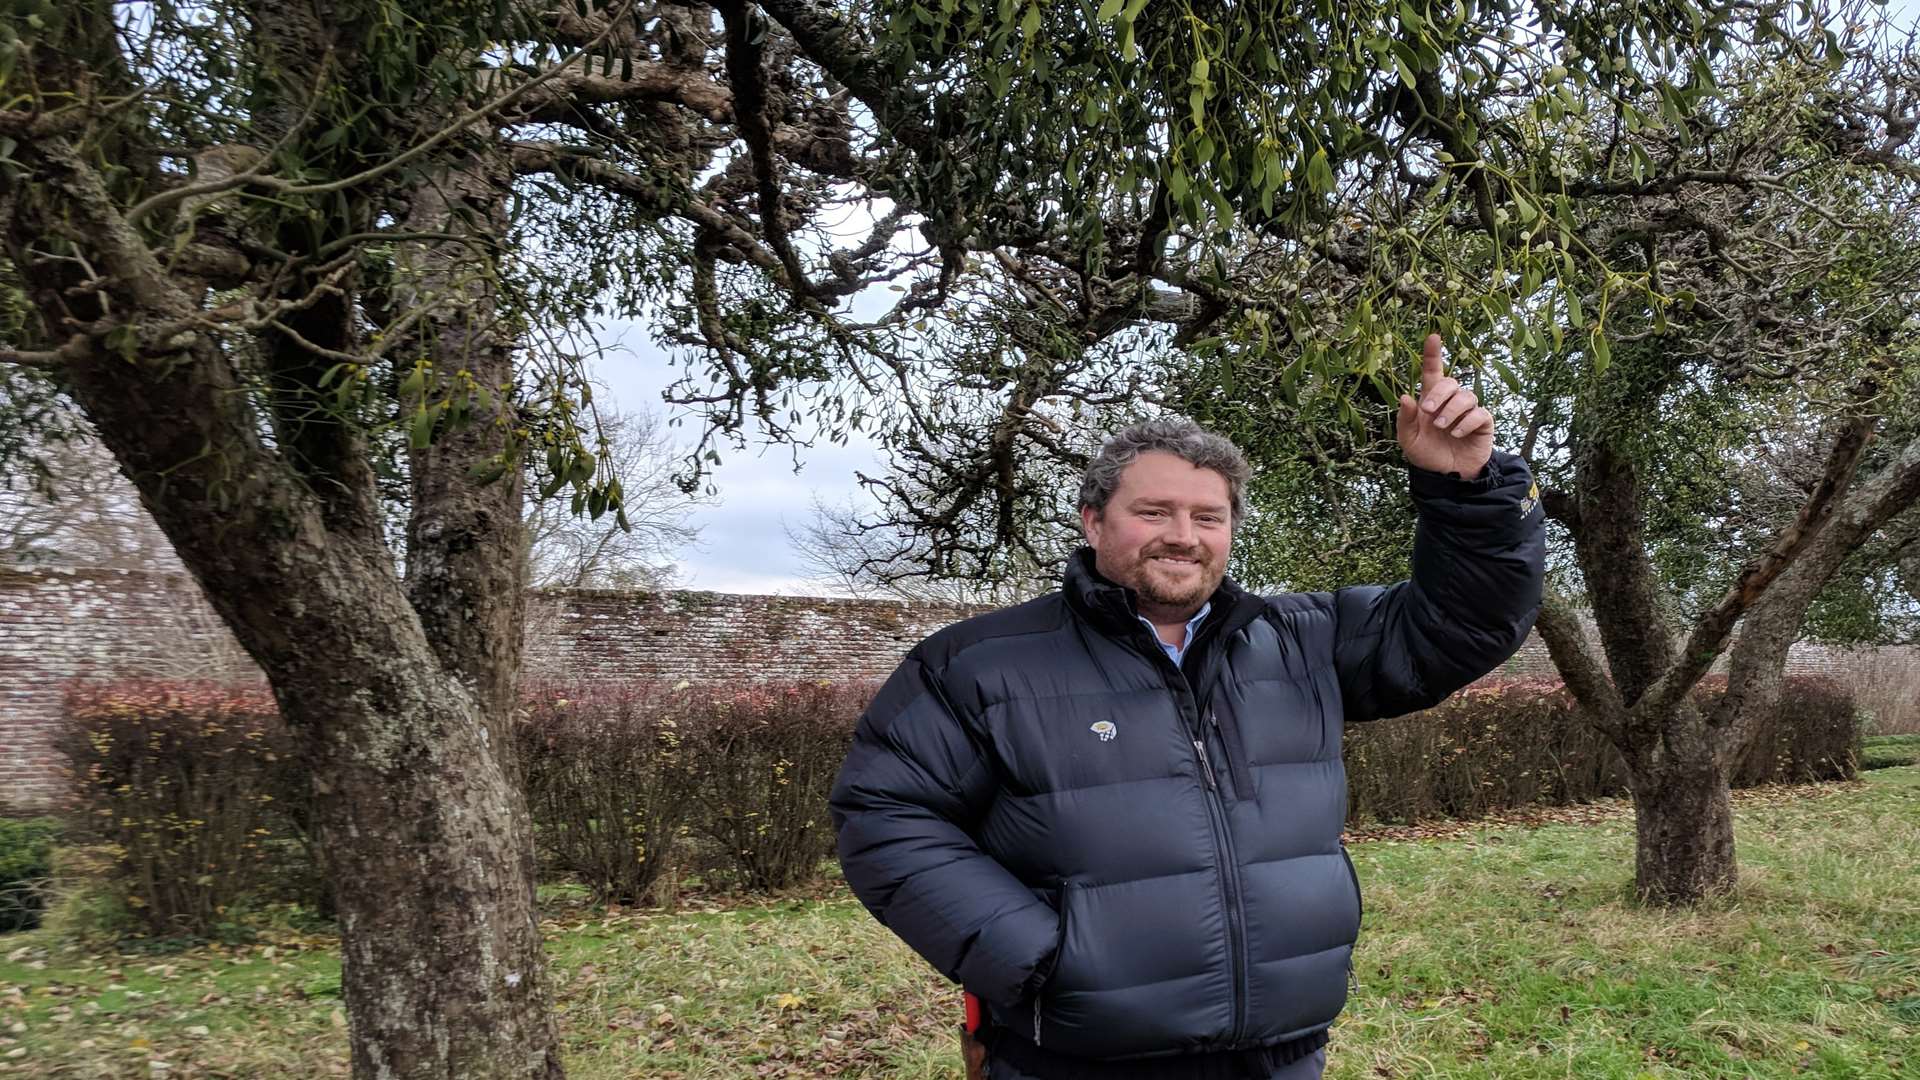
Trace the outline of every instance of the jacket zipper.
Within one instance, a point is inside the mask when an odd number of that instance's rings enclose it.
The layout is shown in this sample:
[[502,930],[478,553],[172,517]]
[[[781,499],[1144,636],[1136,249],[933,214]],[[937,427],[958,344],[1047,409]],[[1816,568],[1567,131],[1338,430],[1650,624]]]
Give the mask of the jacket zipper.
[[[1355,891],[1357,910],[1360,920],[1364,921],[1364,898],[1357,876],[1357,872],[1347,848],[1344,839],[1340,845],[1342,859]],[[1347,965],[1349,996],[1358,998],[1360,990],[1355,963],[1357,944],[1350,949]]]
[[1207,788],[1211,791],[1217,792],[1218,788],[1216,777],[1203,742],[1196,738],[1192,743],[1196,752],[1196,756],[1201,767]]
[[1209,703],[1206,707],[1207,720],[1219,740],[1227,773],[1232,778],[1236,799],[1251,800],[1255,798],[1251,769],[1244,763],[1245,747],[1241,747],[1241,754],[1235,755],[1234,740],[1229,738],[1225,729],[1219,720],[1217,711]]
[[1219,866],[1219,872],[1228,921],[1229,948],[1232,984],[1233,1021],[1229,1042],[1237,1045],[1244,1037],[1247,998],[1244,914],[1237,884],[1238,866],[1228,818],[1213,767],[1205,746],[1205,729],[1194,688],[1179,665],[1175,664],[1155,639],[1151,655],[1172,669],[1174,677],[1186,694],[1181,703],[1182,720],[1186,723],[1201,771]]
[[[1056,952],[1052,962],[1056,970],[1060,958],[1059,953],[1065,949],[1068,926],[1071,883],[1063,880],[1059,894],[1059,913]],[[1053,973],[1050,969],[1047,977],[1033,993],[1032,1017],[1033,1021],[1033,1041],[1036,1046],[1041,1045],[1042,1027],[1042,1003],[1046,981],[1051,979]]]
[[[1207,791],[1210,815],[1215,824],[1217,840],[1224,857],[1221,874],[1227,907],[1230,957],[1232,969],[1234,1016],[1230,1042],[1237,1045],[1244,1037],[1247,996],[1246,948],[1243,907],[1238,887],[1238,863],[1233,844],[1230,825],[1217,784],[1211,781]],[[1211,768],[1208,764],[1208,778],[1212,780]],[[1204,748],[1201,756],[1205,762]]]
[[[1193,729],[1200,735],[1195,741],[1207,783],[1210,818],[1215,825],[1217,846],[1225,859],[1220,870],[1227,908],[1233,989],[1233,1023],[1230,1040],[1235,1045],[1245,1038],[1247,1000],[1249,996],[1247,967],[1245,917],[1238,886],[1238,861],[1232,838],[1231,825],[1214,771],[1205,747],[1205,730],[1196,711]],[[1199,702],[1196,708],[1202,710],[1217,733],[1221,731],[1216,712],[1209,702]],[[1231,770],[1233,759],[1225,738],[1221,732],[1221,744]],[[1247,798],[1250,793],[1239,790],[1240,780],[1236,774],[1236,797]]]

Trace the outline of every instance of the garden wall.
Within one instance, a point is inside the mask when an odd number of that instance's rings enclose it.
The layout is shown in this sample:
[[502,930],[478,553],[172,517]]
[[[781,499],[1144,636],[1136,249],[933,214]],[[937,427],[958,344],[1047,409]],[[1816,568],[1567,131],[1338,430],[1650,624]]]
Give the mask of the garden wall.
[[[802,678],[863,679],[883,677],[920,638],[979,609],[944,604],[690,592],[636,593],[567,590],[536,593],[529,604],[527,674],[584,683],[655,679],[731,683]],[[207,678],[248,682],[261,677],[220,624],[189,577],[137,570],[62,569],[0,571],[0,811],[44,806],[61,783],[51,747],[63,689],[69,682],[132,678]],[[1497,674],[1512,677],[1552,675],[1554,668],[1536,636]],[[1790,667],[1796,673],[1830,673],[1837,658],[1818,647],[1797,647]]]

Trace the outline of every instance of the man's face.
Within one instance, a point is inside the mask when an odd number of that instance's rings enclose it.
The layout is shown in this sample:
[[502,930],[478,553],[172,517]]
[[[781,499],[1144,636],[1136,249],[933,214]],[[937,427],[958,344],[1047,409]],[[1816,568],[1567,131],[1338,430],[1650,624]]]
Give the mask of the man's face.
[[1151,451],[1142,454],[1122,472],[1118,487],[1102,511],[1082,508],[1083,527],[1101,575],[1138,593],[1143,616],[1187,619],[1205,603],[1222,581],[1232,537],[1231,502],[1227,479],[1218,472],[1194,466],[1171,452]]

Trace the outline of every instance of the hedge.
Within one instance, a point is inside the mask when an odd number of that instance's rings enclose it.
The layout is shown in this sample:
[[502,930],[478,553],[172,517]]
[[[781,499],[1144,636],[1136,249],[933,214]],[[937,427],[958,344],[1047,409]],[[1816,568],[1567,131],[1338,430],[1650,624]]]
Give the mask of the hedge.
[[[695,874],[711,886],[780,891],[813,878],[833,849],[826,799],[859,712],[876,688],[873,683],[790,683],[721,687],[636,681],[592,686],[543,683],[526,686],[514,750],[545,869],[585,884],[600,901],[660,901],[662,884]],[[265,693],[172,683],[132,683],[76,690],[67,697],[68,730],[60,745],[74,765],[77,834],[116,852],[115,879],[129,902],[155,932],[206,933],[237,901],[265,890],[323,903],[311,855],[305,778],[294,768],[287,734]],[[1500,680],[1472,687],[1426,713],[1349,727],[1346,737],[1351,821],[1404,822],[1433,817],[1475,818],[1502,808],[1576,803],[1626,791],[1618,752],[1578,716],[1565,689],[1551,680]],[[1860,756],[1860,732],[1850,697],[1831,680],[1793,678],[1777,715],[1765,722],[1733,772],[1736,786],[1852,777]],[[1709,680],[1695,694],[1709,708],[1725,682]]]

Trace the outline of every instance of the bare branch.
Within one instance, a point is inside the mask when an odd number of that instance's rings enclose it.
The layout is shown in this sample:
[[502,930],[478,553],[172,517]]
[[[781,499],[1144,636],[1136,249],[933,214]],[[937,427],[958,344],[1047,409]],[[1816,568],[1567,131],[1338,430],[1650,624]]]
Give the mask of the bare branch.
[[1784,529],[1771,547],[1748,563],[1720,601],[1700,617],[1674,665],[1654,683],[1636,706],[1636,711],[1659,716],[1690,692],[1723,650],[1736,622],[1761,597],[1769,586],[1815,541],[1851,481],[1877,419],[1868,415],[1849,419],[1836,438],[1823,473],[1793,522]]
[[758,191],[759,214],[766,241],[784,267],[789,286],[800,301],[814,299],[814,290],[788,236],[783,217],[780,186],[771,145],[772,140],[762,66],[762,54],[754,33],[753,20],[744,0],[721,0],[720,9],[727,31],[726,62],[735,98],[735,124],[751,155]]
[[1572,607],[1560,595],[1550,592],[1544,597],[1535,625],[1563,681],[1581,707],[1603,732],[1624,748],[1626,709],[1618,690],[1608,677],[1588,642],[1585,631]]
[[85,358],[91,351],[91,344],[85,335],[76,334],[71,337],[59,349],[38,351],[0,349],[0,364],[6,364],[54,373],[63,371],[69,363]]

